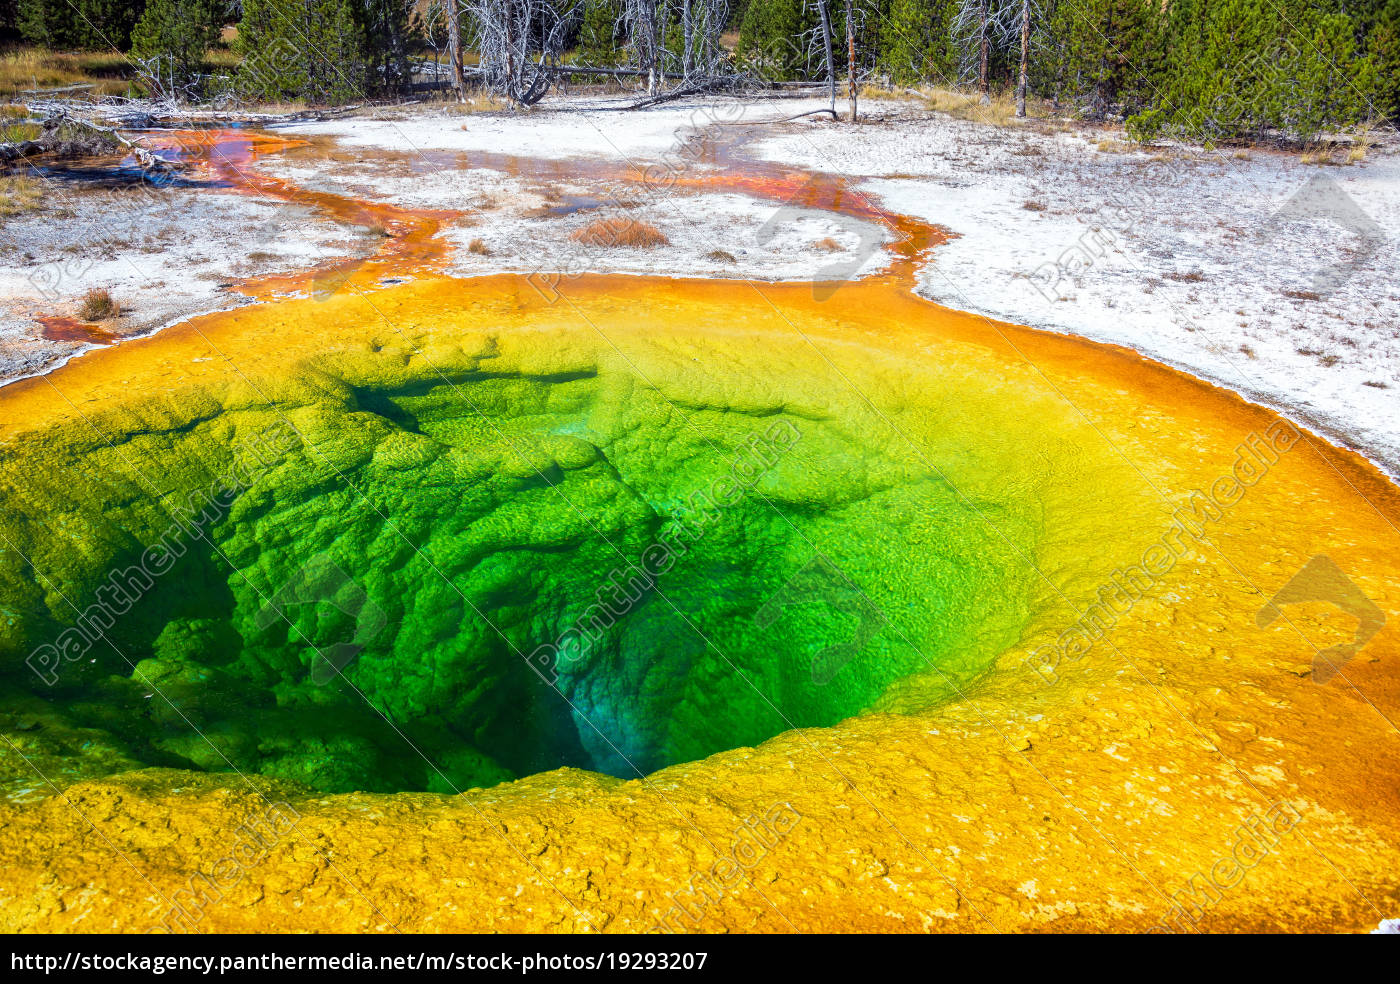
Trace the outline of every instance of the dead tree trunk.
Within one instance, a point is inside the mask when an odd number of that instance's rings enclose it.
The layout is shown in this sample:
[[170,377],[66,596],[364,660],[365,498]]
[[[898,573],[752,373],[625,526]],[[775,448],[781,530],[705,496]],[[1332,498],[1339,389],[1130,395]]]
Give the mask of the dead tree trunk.
[[692,23],[691,0],[681,0],[682,32],[682,75],[688,82],[692,72],[692,36],[693,30]]
[[1023,119],[1026,115],[1026,101],[1028,85],[1028,68],[1030,37],[1030,0],[1021,0],[1021,41],[1019,74],[1016,101],[1016,116]]
[[461,37],[460,13],[458,0],[443,0],[447,24],[449,60],[451,69],[452,83],[459,100],[465,102],[466,96],[466,85],[463,70],[463,58]]
[[835,73],[830,16],[828,5],[828,0],[816,0],[819,14],[822,39],[822,53],[828,77],[830,106],[834,118],[837,93],[837,84]]
[[850,122],[855,123],[858,117],[857,106],[856,59],[854,32],[854,21],[852,0],[845,0],[846,29],[848,52],[848,78],[850,109]]
[[978,9],[979,27],[979,57],[978,78],[979,90],[983,104],[990,104],[989,53],[990,45],[987,0],[980,0]]
[[652,6],[650,21],[650,30],[649,45],[650,57],[648,85],[648,95],[656,95],[660,87],[662,71],[660,43],[661,39],[661,22],[664,16],[664,0],[657,0]]

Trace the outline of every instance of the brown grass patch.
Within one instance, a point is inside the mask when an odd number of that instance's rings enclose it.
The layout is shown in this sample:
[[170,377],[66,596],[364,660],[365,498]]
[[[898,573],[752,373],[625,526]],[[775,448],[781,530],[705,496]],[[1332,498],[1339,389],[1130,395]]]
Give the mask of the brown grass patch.
[[454,96],[449,96],[436,103],[435,107],[446,115],[469,115],[479,113],[496,113],[510,111],[513,107],[509,101],[489,92],[481,91],[470,94],[465,102],[458,101]]
[[571,234],[571,238],[579,242],[602,247],[646,248],[667,245],[670,241],[658,228],[648,223],[628,218],[598,219]]
[[1320,294],[1313,291],[1299,290],[1284,290],[1283,296],[1293,299],[1298,300],[1317,301],[1321,299]]
[[730,253],[721,249],[714,249],[705,254],[705,258],[717,262],[721,262],[731,264],[737,264],[737,259]]
[[829,236],[813,243],[814,249],[826,252],[841,252],[845,248],[837,241]]
[[1098,152],[1120,154],[1137,152],[1141,150],[1141,146],[1114,138],[1105,137],[1098,140],[1095,145]]
[[43,197],[43,184],[38,180],[24,175],[0,176],[0,216],[8,216],[34,210],[40,207]]
[[[918,90],[928,109],[947,114],[959,119],[999,126],[1011,125],[1015,119],[1015,101],[1012,92],[1003,91],[992,94],[989,103],[984,104],[980,93],[933,87],[924,87]],[[1027,98],[1027,113],[1029,118],[1037,118],[1049,115],[1046,106],[1039,100]]]
[[1178,282],[1195,283],[1202,282],[1207,278],[1199,271],[1182,272],[1170,272],[1163,275],[1167,278]]
[[92,289],[86,293],[79,307],[79,317],[86,321],[93,322],[114,319],[120,315],[120,307],[107,290],[103,289]]
[[487,256],[492,253],[481,238],[473,238],[468,245],[468,251],[473,254],[483,256]]
[[117,52],[56,52],[30,46],[11,48],[0,55],[0,96],[12,97],[26,90],[55,88],[77,84],[91,84],[95,95],[125,95],[134,72],[127,57]]
[[1021,207],[1025,210],[1040,212],[1044,212],[1047,208],[1046,204],[1036,201],[1025,201]]

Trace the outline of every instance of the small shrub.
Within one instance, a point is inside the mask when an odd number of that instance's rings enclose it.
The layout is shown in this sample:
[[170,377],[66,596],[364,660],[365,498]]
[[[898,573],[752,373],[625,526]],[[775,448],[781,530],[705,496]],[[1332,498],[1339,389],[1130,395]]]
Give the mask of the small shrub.
[[481,238],[473,238],[468,245],[468,251],[473,254],[483,256],[488,256],[491,252],[484,242]]
[[106,289],[92,289],[86,293],[79,307],[79,316],[82,320],[91,322],[109,320],[118,317],[120,313],[120,308]]
[[670,240],[658,229],[649,223],[631,219],[617,218],[613,219],[599,219],[572,233],[571,238],[576,241],[601,247],[615,247],[644,248],[668,245]]
[[736,264],[738,260],[730,253],[721,249],[715,249],[705,254],[705,258],[717,262],[721,262],[731,264]]

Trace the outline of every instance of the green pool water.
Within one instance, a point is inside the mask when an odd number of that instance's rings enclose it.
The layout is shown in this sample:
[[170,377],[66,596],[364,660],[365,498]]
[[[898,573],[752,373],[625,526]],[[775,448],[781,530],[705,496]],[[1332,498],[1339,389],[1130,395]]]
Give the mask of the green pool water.
[[[193,391],[53,427],[12,446],[3,461],[5,637],[9,707],[42,720],[65,770],[86,773],[155,766],[251,772],[297,780],[326,791],[456,790],[571,765],[627,778],[891,704],[891,686],[917,680],[924,700],[957,692],[1018,637],[1030,611],[1029,567],[1044,524],[1044,458],[964,427],[981,409],[947,394],[901,413],[933,455],[920,454],[859,400],[811,400],[811,380],[771,374],[736,388],[723,374],[702,370],[703,392],[656,386],[614,358],[524,369],[507,358],[450,372],[377,365],[369,358],[352,370],[321,367],[291,396],[271,406]],[[950,486],[945,468],[984,479]]]

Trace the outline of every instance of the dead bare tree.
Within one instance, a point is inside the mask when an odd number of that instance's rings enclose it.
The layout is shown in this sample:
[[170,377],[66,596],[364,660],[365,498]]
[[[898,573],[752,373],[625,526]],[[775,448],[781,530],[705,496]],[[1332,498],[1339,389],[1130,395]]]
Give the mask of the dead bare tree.
[[990,54],[994,47],[999,47],[1014,33],[1020,0],[959,0],[959,6],[952,25],[952,36],[962,53],[963,77],[974,77],[983,103],[990,103]]
[[569,33],[582,8],[582,0],[464,0],[463,7],[469,14],[475,33],[475,46],[480,54],[479,73],[489,87],[521,106],[532,106],[544,96],[558,76],[556,69]]
[[836,116],[836,79],[832,45],[832,33],[828,0],[815,0],[819,15],[821,53],[826,69],[828,79],[831,113],[834,120]]
[[1040,0],[1020,0],[1020,58],[1016,97],[1016,116],[1022,118],[1026,116],[1026,105],[1028,86],[1028,75],[1030,55],[1032,46],[1032,20],[1042,20],[1043,15]]
[[[692,91],[704,88],[720,80],[724,73],[726,53],[719,39],[728,15],[728,0],[677,0],[679,9],[674,12],[667,0],[624,0],[617,24],[627,42],[635,68],[646,76],[648,96],[656,97],[667,78],[679,76],[680,84],[675,91]],[[667,44],[668,26],[674,39],[674,27],[680,27],[679,51]]]
[[724,74],[727,53],[719,40],[728,18],[729,10],[728,0],[689,0],[690,17],[689,25],[684,34],[686,50],[690,55],[690,67],[684,73],[689,79],[693,74],[702,78],[711,79]]
[[657,96],[663,73],[662,25],[665,15],[664,0],[624,0],[621,19],[633,58],[638,68],[646,72],[648,96]]

